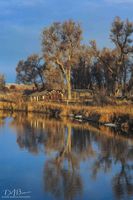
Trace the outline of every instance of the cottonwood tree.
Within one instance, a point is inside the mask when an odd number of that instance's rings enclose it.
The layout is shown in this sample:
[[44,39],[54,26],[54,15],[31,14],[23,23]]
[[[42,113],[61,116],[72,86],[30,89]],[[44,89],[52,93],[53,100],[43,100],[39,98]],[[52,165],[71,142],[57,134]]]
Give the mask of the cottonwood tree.
[[133,88],[133,66],[131,66],[130,73],[131,74],[130,77],[128,85],[128,92],[131,92]]
[[[92,78],[91,74],[92,68],[92,58],[93,56],[91,50],[87,45],[82,45],[84,46],[81,46],[80,50],[80,54],[79,56],[77,65],[72,69],[72,78],[73,88],[76,89],[92,89]],[[81,78],[82,77],[84,78]]]
[[5,76],[2,74],[0,74],[0,89],[2,92],[5,88]]
[[120,74],[119,72],[120,81],[122,85],[123,95],[125,94],[126,90],[126,84],[128,75],[129,59],[129,58],[133,52],[133,41],[131,37],[133,33],[133,23],[128,20],[124,21],[121,20],[120,17],[116,17],[113,22],[112,25],[110,36],[110,37],[112,41],[115,45],[115,49],[116,48],[119,55],[119,60],[118,58],[117,66],[119,69]]
[[61,73],[59,68],[51,66],[48,66],[48,64],[44,72],[45,86],[46,89],[49,90],[59,90],[63,91],[65,88],[64,77],[63,79],[62,73]]
[[40,88],[38,87],[44,88],[44,80],[43,73],[45,68],[45,64],[41,62],[42,60],[43,59],[38,56],[39,55],[34,54],[30,56],[24,61],[24,60],[19,61],[19,62],[16,69],[17,77],[17,82],[19,83],[30,84],[34,84],[37,90]]
[[57,67],[59,67],[65,79],[67,84],[67,88],[68,98],[70,101],[71,97],[71,71],[73,67],[77,62],[78,53],[79,53],[82,31],[80,25],[70,20],[62,23],[54,23],[49,27],[44,29],[42,35],[42,46],[43,56],[46,62]]
[[106,87],[108,95],[109,94],[113,94],[114,96],[118,88],[118,77],[119,73],[118,69],[116,65],[118,59],[116,50],[114,48],[113,50],[108,48],[103,48],[102,51],[101,51],[99,56],[101,64],[103,69],[104,83],[105,87]]
[[107,94],[115,94],[116,88],[117,90],[118,80],[118,76],[119,72],[117,67],[116,64],[118,57],[117,53],[115,49],[104,48],[101,50],[99,50],[97,46],[95,41],[91,41],[90,43],[94,58],[93,71],[92,75],[95,79],[98,85],[98,87],[99,89],[104,86],[104,87],[107,91]]

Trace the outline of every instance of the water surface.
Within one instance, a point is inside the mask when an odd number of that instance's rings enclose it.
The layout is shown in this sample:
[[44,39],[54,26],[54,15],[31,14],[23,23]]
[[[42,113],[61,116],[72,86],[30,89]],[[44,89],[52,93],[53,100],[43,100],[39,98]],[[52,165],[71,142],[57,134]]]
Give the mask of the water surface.
[[1,113],[0,114],[0,198],[2,198],[6,189],[11,191],[19,189],[25,192],[30,192],[29,199],[34,200],[98,200],[133,200],[133,139],[124,137],[117,133],[113,134],[110,130],[103,127],[99,130],[86,124],[73,123],[64,119],[61,120],[49,119],[41,115],[29,114],[27,115],[23,113],[17,114]]

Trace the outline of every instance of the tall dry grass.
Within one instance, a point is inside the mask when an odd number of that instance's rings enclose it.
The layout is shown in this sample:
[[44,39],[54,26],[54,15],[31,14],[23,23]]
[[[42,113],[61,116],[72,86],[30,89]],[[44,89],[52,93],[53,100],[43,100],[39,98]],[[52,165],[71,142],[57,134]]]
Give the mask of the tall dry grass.
[[74,105],[67,105],[63,103],[45,102],[42,101],[38,102],[31,102],[17,101],[12,103],[8,102],[0,102],[0,109],[7,109],[24,111],[37,112],[47,113],[48,114],[56,112],[61,116],[68,116],[71,114],[77,115],[81,115],[88,118],[98,117],[98,120],[101,122],[110,122],[110,121],[115,114],[116,116],[123,115],[129,115],[132,119],[133,117],[133,106],[132,104],[120,105],[109,105],[101,107],[102,106],[94,106]]
[[46,102],[30,102],[28,105],[28,110],[31,111],[42,111],[55,110],[59,110],[60,112],[60,116],[68,116],[71,114],[77,115],[80,114],[86,117],[90,117],[94,115],[99,115],[100,118],[99,118],[101,122],[106,122],[110,121],[111,117],[115,115],[126,115],[126,114],[132,117],[133,117],[133,106],[132,104],[128,105],[119,105],[111,106],[111,105],[100,107],[101,106],[96,106],[72,105],[68,105],[60,103]]

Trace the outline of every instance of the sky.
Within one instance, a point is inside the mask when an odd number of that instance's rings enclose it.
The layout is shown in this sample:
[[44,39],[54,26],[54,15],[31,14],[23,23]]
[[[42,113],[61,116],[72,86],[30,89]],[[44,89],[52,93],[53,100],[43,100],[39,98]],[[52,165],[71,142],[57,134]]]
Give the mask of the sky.
[[86,44],[91,40],[96,40],[100,48],[106,46],[111,47],[111,43],[109,37],[109,31],[113,20],[116,16],[120,16],[124,20],[128,18],[131,21],[133,21],[133,0],[0,0],[0,65],[0,73],[4,74],[7,82],[15,82],[15,75],[16,77],[15,69],[19,60],[26,58],[33,53],[41,54],[41,33],[44,28],[51,25],[54,22],[64,21],[70,19],[80,23],[83,30],[83,37]]

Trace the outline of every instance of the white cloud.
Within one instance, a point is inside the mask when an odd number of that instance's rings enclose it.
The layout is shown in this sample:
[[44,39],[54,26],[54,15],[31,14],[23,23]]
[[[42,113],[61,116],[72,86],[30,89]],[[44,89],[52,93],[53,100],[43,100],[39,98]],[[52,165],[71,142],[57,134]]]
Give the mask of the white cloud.
[[11,13],[16,13],[14,12],[18,10],[16,9],[30,8],[34,7],[35,8],[41,6],[47,6],[47,5],[49,1],[50,0],[0,0],[0,16],[7,16],[13,14]]
[[128,3],[133,3],[133,0],[103,0],[107,3],[120,4],[128,4],[126,3],[130,4]]
[[26,6],[32,6],[39,5],[45,3],[45,1],[43,0],[12,0],[19,5]]
[[10,7],[14,6],[18,7],[19,6],[34,6],[42,4],[46,3],[45,2],[45,0],[0,0],[0,5],[1,9],[3,6],[5,8],[10,6]]

